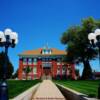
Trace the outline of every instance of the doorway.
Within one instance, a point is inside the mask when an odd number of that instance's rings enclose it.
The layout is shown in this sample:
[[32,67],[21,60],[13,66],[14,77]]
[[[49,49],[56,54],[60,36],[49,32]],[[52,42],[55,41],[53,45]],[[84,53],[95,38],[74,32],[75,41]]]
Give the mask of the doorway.
[[43,79],[51,79],[51,68],[50,67],[48,68],[43,68]]

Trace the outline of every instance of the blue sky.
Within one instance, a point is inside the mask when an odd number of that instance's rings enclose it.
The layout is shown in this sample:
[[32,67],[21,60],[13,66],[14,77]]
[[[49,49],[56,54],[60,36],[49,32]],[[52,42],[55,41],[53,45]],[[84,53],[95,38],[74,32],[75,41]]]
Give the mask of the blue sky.
[[[18,32],[19,38],[19,42],[14,49],[10,48],[9,51],[9,56],[14,66],[15,70],[18,68],[18,54],[24,51],[25,50],[29,50],[36,49],[42,47],[48,42],[48,43],[50,47],[54,47],[59,49],[64,50],[65,46],[60,43],[60,38],[63,32],[70,26],[80,24],[80,22],[82,18],[86,18],[90,16],[92,16],[96,19],[100,19],[100,0],[0,0],[0,30],[3,31],[4,31],[5,28],[10,28],[14,31]],[[98,71],[100,69],[98,64],[98,60],[96,61],[91,63],[92,67]],[[79,68],[82,70],[82,69],[80,66]],[[3,50],[2,47],[1,50]]]

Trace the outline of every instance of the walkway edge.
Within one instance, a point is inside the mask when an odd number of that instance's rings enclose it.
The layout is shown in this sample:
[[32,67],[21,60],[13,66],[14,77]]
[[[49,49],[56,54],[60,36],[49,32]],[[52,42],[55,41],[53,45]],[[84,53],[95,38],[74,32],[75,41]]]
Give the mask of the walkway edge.
[[56,84],[57,86],[61,91],[65,97],[67,97],[68,100],[99,100],[95,98],[88,98],[86,94],[81,93],[69,88],[57,83]]
[[37,84],[25,91],[19,95],[13,98],[14,99],[8,99],[11,100],[29,100],[33,97],[32,96],[36,91],[40,84],[39,82],[38,84]]

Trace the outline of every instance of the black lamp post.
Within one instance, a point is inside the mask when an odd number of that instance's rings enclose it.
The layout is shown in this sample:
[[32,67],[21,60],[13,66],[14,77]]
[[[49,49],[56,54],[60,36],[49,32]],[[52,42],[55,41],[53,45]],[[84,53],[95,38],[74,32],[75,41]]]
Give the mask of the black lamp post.
[[8,100],[8,86],[6,80],[6,78],[7,74],[6,76],[7,70],[8,54],[7,56],[8,52],[8,48],[10,47],[14,48],[18,41],[18,37],[16,32],[12,32],[12,30],[10,29],[5,29],[5,31],[4,32],[0,31],[0,47],[4,47],[5,49],[5,60],[3,68],[3,75],[0,85],[0,100]]
[[[98,47],[99,60],[99,68],[100,66],[100,29],[96,29],[94,33],[89,33],[88,38],[89,39],[92,46],[94,47]],[[98,93],[98,97],[100,100],[100,84],[99,82]]]

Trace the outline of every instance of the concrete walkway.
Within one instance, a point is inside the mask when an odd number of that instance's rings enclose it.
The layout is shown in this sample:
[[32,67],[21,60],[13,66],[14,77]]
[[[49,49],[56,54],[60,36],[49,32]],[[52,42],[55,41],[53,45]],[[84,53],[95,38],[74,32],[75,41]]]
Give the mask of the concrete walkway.
[[44,80],[40,85],[38,89],[34,95],[33,94],[32,100],[67,100],[65,98],[56,86],[51,80]]

